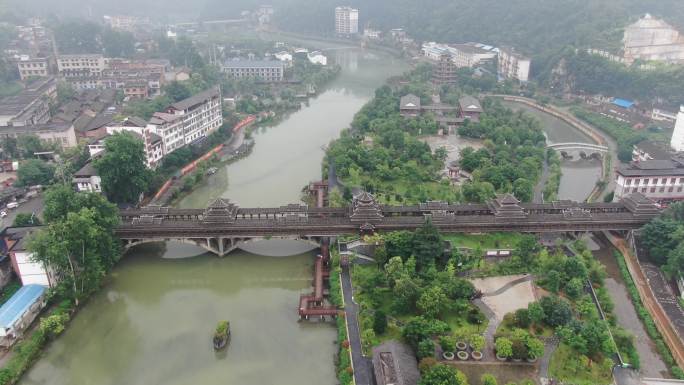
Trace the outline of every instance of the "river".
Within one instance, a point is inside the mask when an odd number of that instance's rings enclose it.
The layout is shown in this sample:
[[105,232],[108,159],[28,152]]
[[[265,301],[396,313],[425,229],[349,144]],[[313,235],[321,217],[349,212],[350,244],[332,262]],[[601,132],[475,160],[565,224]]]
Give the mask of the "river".
[[[601,176],[601,162],[596,159],[581,159],[575,154],[576,159],[568,160],[563,160],[561,166],[562,176],[558,194],[559,199],[567,199],[579,201],[584,201],[589,195],[593,189],[597,181],[599,181]],[[561,120],[536,109],[520,103],[510,102],[504,101],[503,104],[508,107],[515,110],[522,110],[536,117],[541,121],[543,129],[546,135],[548,144],[573,142],[582,143],[594,143],[592,139],[570,125]]]
[[[224,258],[208,255],[193,246],[170,243],[144,245],[131,250],[113,271],[105,288],[93,296],[77,315],[63,335],[51,344],[42,357],[24,377],[20,384],[80,385],[149,384],[244,385],[276,384],[336,384],[333,362],[337,329],[326,323],[297,322],[298,295],[311,291],[312,250],[299,242],[265,241],[252,245],[249,252],[237,251]],[[328,50],[330,57],[342,66],[342,74],[304,107],[273,127],[261,128],[253,134],[256,144],[251,155],[220,170],[179,204],[183,207],[203,207],[210,200],[220,196],[229,198],[242,206],[275,206],[299,202],[302,186],[321,177],[322,147],[334,139],[386,79],[409,69],[404,62],[381,53],[351,49]],[[222,319],[230,320],[233,337],[225,354],[215,354],[211,345],[211,336],[216,323]]]

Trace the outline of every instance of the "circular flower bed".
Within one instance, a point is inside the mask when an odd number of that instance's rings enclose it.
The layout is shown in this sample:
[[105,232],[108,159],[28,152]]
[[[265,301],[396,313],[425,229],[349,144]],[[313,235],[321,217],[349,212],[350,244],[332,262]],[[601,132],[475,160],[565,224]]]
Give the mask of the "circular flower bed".
[[473,351],[472,350],[471,355],[473,359],[478,361],[482,359],[483,357],[483,356],[482,352],[478,351]]
[[500,356],[497,352],[496,357],[496,359],[500,361],[506,361],[507,359],[507,357]]
[[461,342],[457,342],[456,346],[457,350],[462,351],[466,350],[467,348],[467,344],[465,342],[459,341]]
[[534,355],[530,354],[526,360],[527,360],[527,362],[533,363],[537,361],[539,359]]
[[449,360],[449,361],[454,360],[455,356],[453,352],[443,352],[443,354],[442,355],[444,359]]
[[467,352],[463,351],[459,351],[458,353],[457,351],[457,355],[459,359],[460,360],[464,361],[468,359],[469,358],[469,354]]

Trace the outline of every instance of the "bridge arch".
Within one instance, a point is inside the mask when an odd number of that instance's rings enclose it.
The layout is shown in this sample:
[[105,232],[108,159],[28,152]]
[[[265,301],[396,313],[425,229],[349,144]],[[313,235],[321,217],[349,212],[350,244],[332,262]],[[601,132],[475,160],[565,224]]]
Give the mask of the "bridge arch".
[[244,249],[244,246],[248,246],[262,241],[273,240],[291,240],[301,242],[316,247],[320,247],[322,237],[314,236],[287,235],[289,236],[252,236],[200,237],[196,238],[190,237],[166,237],[162,238],[156,237],[151,237],[136,239],[123,239],[124,250],[128,250],[136,246],[149,243],[168,242],[173,242],[192,245],[203,249],[209,252],[222,257],[238,249]]
[[554,149],[559,151],[578,150],[582,150],[592,152],[606,153],[610,150],[607,146],[596,144],[587,143],[571,142],[565,143],[555,143],[547,145],[547,148]]

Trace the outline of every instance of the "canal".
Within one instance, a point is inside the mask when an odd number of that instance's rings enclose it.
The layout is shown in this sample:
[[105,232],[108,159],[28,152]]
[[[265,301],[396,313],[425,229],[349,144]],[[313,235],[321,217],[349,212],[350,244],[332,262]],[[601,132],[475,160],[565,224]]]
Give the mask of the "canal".
[[[578,154],[574,154],[574,158],[563,160],[561,165],[562,175],[558,195],[559,199],[567,199],[579,201],[584,201],[589,195],[601,177],[601,162],[596,159],[581,159]],[[589,137],[565,122],[559,119],[534,108],[519,103],[503,101],[504,105],[515,110],[522,110],[538,118],[546,135],[548,144],[576,142],[579,143],[595,143]]]
[[[80,385],[149,384],[245,385],[254,384],[336,384],[333,360],[337,330],[328,323],[297,323],[298,295],[310,291],[313,251],[302,243],[282,241],[263,241],[223,258],[208,255],[191,246],[171,243],[144,245],[130,251],[114,270],[105,288],[91,298],[75,318],[64,334],[50,345],[42,357],[24,377],[20,384]],[[408,69],[406,64],[385,54],[353,49],[328,50],[329,56],[344,68],[339,77],[304,107],[273,127],[262,128],[253,133],[256,144],[250,156],[223,168],[179,204],[183,207],[202,207],[215,197],[227,197],[243,206],[270,206],[299,202],[302,186],[321,177],[322,147],[334,139],[386,79]],[[233,337],[225,354],[214,354],[211,337],[217,321],[230,320]]]

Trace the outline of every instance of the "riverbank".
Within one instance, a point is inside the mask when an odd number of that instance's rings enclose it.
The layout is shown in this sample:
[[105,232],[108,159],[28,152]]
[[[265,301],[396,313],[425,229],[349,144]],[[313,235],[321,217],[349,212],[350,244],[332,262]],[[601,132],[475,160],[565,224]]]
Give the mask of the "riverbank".
[[541,105],[532,99],[523,97],[507,95],[490,95],[505,100],[503,101],[518,103],[530,107],[562,121],[592,140],[596,144],[609,147],[610,153],[601,157],[601,175],[599,180],[585,199],[589,202],[594,201],[604,195],[605,187],[614,184],[614,176],[612,170],[612,165],[614,156],[614,149],[610,141],[606,138],[605,134],[598,129],[563,111],[554,107]]

